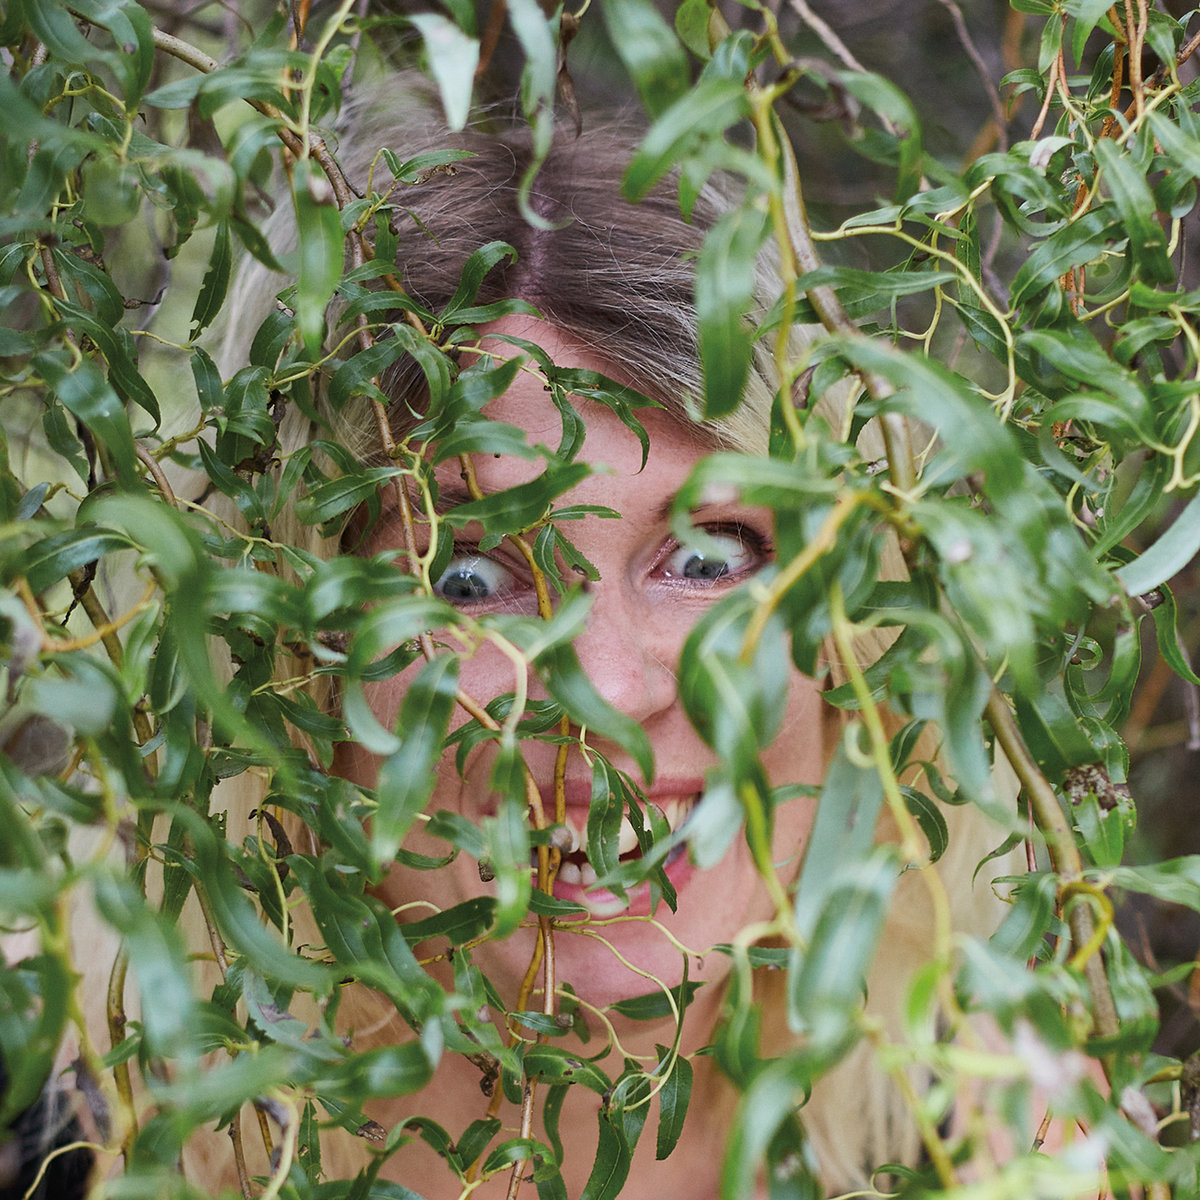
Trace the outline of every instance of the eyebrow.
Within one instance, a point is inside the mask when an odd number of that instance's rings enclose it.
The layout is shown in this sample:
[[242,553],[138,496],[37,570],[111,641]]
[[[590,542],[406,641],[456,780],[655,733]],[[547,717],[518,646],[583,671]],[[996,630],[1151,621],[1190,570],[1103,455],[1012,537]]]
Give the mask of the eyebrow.
[[[437,499],[433,507],[434,514],[441,516],[460,506],[471,502],[477,499],[463,485],[449,481],[439,486]],[[653,512],[654,518],[660,522],[666,523],[671,520],[675,497],[671,495],[661,502]],[[702,502],[690,509],[687,516],[695,517],[704,513],[706,509],[720,506],[710,502]],[[735,507],[751,507],[739,504]]]
[[432,510],[440,516],[475,499],[464,485],[448,482],[438,485],[437,497]]

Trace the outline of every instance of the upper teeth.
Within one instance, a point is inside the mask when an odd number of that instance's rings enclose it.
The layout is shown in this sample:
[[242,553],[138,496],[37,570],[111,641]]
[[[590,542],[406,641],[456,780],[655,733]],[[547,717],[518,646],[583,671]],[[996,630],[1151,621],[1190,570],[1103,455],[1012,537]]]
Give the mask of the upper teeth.
[[[552,839],[564,855],[587,849],[587,834],[586,823],[578,827],[569,815],[561,824],[562,834],[559,838]],[[654,806],[661,813],[671,831],[677,830],[690,812],[693,805],[692,798],[654,801]],[[623,855],[636,849],[638,845],[637,835],[627,815],[623,815],[621,823],[618,842],[619,853]]]

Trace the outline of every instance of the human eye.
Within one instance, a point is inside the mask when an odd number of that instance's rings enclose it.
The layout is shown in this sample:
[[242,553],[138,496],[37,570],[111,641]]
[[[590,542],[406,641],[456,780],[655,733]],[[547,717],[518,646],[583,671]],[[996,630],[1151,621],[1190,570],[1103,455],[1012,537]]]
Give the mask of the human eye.
[[455,552],[433,587],[434,593],[454,605],[468,606],[504,598],[513,592],[514,576],[503,564],[476,551]]
[[771,548],[767,539],[757,532],[745,527],[727,527],[703,528],[704,538],[695,542],[677,542],[662,561],[660,570],[667,578],[711,584],[724,580],[732,580],[754,573],[770,560]]

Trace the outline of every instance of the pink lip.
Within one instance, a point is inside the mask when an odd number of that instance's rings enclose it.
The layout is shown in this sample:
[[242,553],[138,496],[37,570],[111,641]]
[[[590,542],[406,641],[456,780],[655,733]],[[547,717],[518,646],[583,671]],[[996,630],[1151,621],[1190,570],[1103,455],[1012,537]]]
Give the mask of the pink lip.
[[[606,889],[555,879],[553,891],[556,898],[581,905],[600,916],[617,915],[644,916],[651,912],[651,883],[648,879],[626,890],[627,904]],[[659,777],[646,794],[647,801],[688,799],[698,796],[704,790],[701,779]],[[662,866],[667,877],[678,894],[689,883],[695,868],[686,852],[670,856]],[[563,796],[568,810],[587,810],[591,801],[591,779],[574,778],[565,780]],[[538,787],[547,821],[552,823],[554,814],[555,790],[552,784]]]
[[[599,917],[614,916],[647,916],[651,910],[651,882],[646,880],[626,890],[627,904],[609,891],[555,879],[553,894],[558,899],[582,905]],[[686,852],[665,863],[663,870],[678,895],[687,886],[696,868]]]

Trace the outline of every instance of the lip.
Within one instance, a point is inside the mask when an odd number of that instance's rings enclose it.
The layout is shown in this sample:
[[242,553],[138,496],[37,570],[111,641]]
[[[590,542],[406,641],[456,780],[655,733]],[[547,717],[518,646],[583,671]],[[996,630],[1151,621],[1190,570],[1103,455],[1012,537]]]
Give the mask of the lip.
[[[626,901],[605,889],[598,889],[592,884],[568,881],[556,876],[553,888],[553,895],[561,900],[581,905],[594,916],[603,917],[619,915],[643,916],[650,914],[652,886],[649,878],[626,890]],[[645,801],[662,809],[675,809],[675,805],[687,805],[675,828],[681,827],[703,793],[703,783],[699,778],[658,778],[645,794]],[[574,778],[565,781],[564,795],[567,823],[575,830],[585,829],[591,797],[591,780]],[[672,850],[662,864],[663,871],[677,893],[688,885],[695,868],[681,844]],[[552,786],[539,788],[547,821],[552,823],[555,811],[555,790]]]
[[[651,911],[652,882],[648,879],[626,890],[627,900],[623,900],[610,891],[590,885],[568,882],[555,878],[552,895],[557,899],[581,905],[594,917],[631,916],[648,916]],[[663,864],[663,871],[678,895],[688,884],[696,868],[681,844],[671,852]]]

